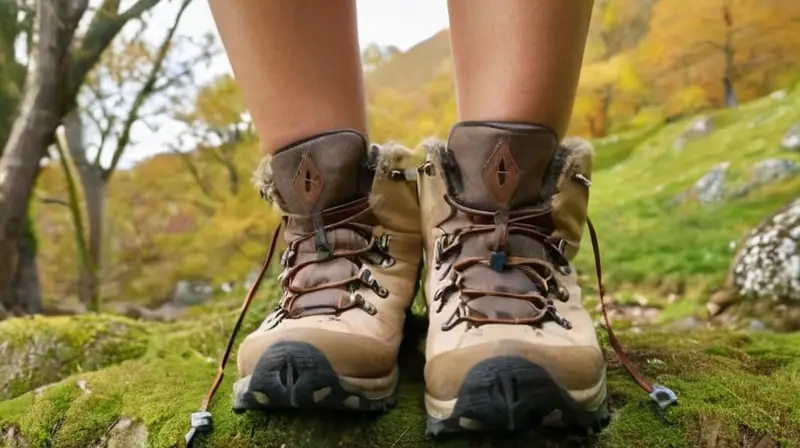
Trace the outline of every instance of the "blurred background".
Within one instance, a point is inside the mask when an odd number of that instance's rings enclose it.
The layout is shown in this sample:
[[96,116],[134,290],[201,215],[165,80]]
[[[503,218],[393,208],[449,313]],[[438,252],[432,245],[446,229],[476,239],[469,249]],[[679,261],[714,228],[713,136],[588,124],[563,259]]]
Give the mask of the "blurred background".
[[[132,366],[146,384],[182,361],[187,394],[201,395],[240,301],[254,279],[279,216],[261,200],[249,177],[263,155],[204,0],[98,0],[86,1],[0,0],[0,321],[0,401],[81,371],[150,353],[155,356]],[[800,419],[783,397],[799,387],[798,339],[762,339],[752,343],[722,331],[745,330],[748,335],[800,331],[800,0],[596,0],[582,74],[568,134],[590,138],[596,150],[590,213],[599,233],[611,320],[630,337],[641,335],[637,359],[653,375],[689,377],[655,358],[727,372],[720,377],[698,377],[678,385],[699,398],[681,420],[685,428],[707,428],[706,413],[718,412],[713,440],[664,429],[647,432],[672,447],[691,439],[689,446],[739,446],[725,442],[768,433],[776,440],[800,440]],[[357,1],[372,141],[398,141],[412,148],[430,135],[445,138],[450,125],[457,121],[445,1]],[[590,310],[600,311],[588,240],[576,262]],[[154,446],[171,446],[186,416],[144,418],[161,430]],[[153,334],[187,339],[192,326],[206,331],[183,345],[172,340],[182,359],[162,365],[172,352],[150,342]],[[0,429],[28,427],[2,424],[9,415],[27,423],[30,401],[0,404]],[[657,330],[674,334],[703,329],[717,335],[671,343],[643,336]],[[277,295],[275,285],[268,282],[247,325],[254,328]],[[657,446],[648,443],[624,445],[639,423],[617,427],[605,441],[614,446]],[[635,395],[628,386],[612,382],[617,407],[625,415],[641,411],[621,405]],[[651,343],[725,356],[725,360],[647,349]],[[83,320],[17,320],[10,317],[36,314],[67,315]],[[761,389],[763,377],[791,365],[773,389]],[[125,397],[126,412],[137,414],[136,394],[116,390]],[[36,6],[49,5],[53,16],[40,17]],[[102,358],[76,349],[88,343]],[[754,390],[760,390],[758,409],[750,407]],[[12,340],[33,342],[13,350]],[[736,389],[711,392],[717,383]],[[385,433],[405,438],[402,428]],[[42,337],[30,321],[47,329]],[[115,316],[99,322],[88,316]],[[37,44],[46,50],[35,60]],[[44,365],[34,354],[47,354]]]

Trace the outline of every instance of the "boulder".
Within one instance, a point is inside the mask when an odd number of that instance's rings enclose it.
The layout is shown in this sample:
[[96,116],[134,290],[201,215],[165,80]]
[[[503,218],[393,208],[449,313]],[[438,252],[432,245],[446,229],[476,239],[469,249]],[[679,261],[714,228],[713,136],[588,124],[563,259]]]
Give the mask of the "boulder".
[[678,150],[682,150],[690,141],[706,137],[712,133],[715,129],[713,117],[704,115],[697,117],[691,121],[680,135],[676,139],[673,144],[673,149]]
[[122,317],[89,315],[67,317],[34,317],[10,319],[0,322],[0,400],[20,395],[35,388],[55,382],[81,371],[91,371],[141,356],[146,349],[149,335],[145,328],[137,322]]
[[732,285],[737,296],[749,298],[788,301],[800,304],[800,197],[754,228],[741,246],[733,264],[732,275]]
[[800,151],[800,123],[797,123],[789,128],[784,135],[781,141],[781,146],[784,148],[789,150]]

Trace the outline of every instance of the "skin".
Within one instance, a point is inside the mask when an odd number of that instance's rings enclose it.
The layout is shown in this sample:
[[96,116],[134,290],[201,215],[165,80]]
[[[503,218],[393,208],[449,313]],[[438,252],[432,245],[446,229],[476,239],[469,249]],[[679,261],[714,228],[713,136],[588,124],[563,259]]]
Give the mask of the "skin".
[[[362,69],[357,34],[355,0],[209,0],[211,9],[234,72],[265,148],[269,152],[311,135],[335,129],[350,128],[366,134],[367,130]],[[448,0],[459,118],[465,120],[528,122],[548,126],[563,138],[569,121],[578,82],[593,0]]]
[[335,129],[354,129],[366,135],[367,128],[361,59],[357,35],[355,0],[210,0],[209,4],[237,81],[243,93],[255,127],[268,154],[305,137]]
[[548,126],[563,138],[569,122],[580,73],[593,1],[587,0],[448,0],[450,28],[459,118],[465,121],[511,121],[533,123]]

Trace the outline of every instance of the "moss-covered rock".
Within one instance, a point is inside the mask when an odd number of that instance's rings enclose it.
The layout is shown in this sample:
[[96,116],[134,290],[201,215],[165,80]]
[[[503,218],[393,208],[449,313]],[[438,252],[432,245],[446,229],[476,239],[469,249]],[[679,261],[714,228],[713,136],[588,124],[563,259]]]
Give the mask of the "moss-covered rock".
[[0,322],[0,400],[15,397],[31,390],[60,380],[78,372],[95,370],[143,355],[147,349],[150,332],[142,324],[132,320],[104,315],[83,315],[74,317],[33,317],[13,319]]
[[[629,347],[631,357],[647,376],[674,389],[680,395],[680,405],[670,410],[668,425],[653,410],[643,392],[631,380],[609,352],[609,386],[613,415],[611,424],[601,435],[587,438],[544,432],[500,440],[487,436],[448,439],[435,442],[424,435],[425,416],[422,405],[422,356],[414,349],[422,326],[415,320],[409,327],[408,343],[401,360],[403,375],[399,406],[383,417],[318,414],[231,414],[231,388],[235,376],[233,365],[212,407],[214,415],[214,432],[200,437],[197,445],[208,447],[392,447],[531,446],[562,446],[665,447],[800,446],[800,334],[738,333],[715,331],[675,334],[658,332],[626,333],[619,335]],[[161,447],[181,446],[191,412],[196,410],[216,370],[214,356],[222,349],[232,318],[216,315],[199,324],[188,322],[152,327],[149,349],[144,355],[92,372],[78,373],[37,393],[33,392],[0,403],[0,440],[11,446],[81,448],[90,446]],[[73,325],[76,331],[96,317],[76,317],[72,325],[61,319],[46,325],[47,319],[35,319],[41,329]],[[111,317],[104,322],[129,322]]]

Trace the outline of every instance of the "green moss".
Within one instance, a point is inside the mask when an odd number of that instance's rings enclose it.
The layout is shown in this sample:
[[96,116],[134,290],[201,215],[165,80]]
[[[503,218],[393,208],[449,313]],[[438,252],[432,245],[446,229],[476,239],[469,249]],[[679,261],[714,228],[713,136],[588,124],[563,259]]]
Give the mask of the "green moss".
[[84,315],[77,317],[59,317],[51,318],[35,317],[12,319],[0,322],[0,395],[0,399],[13,397],[81,371],[94,370],[142,355],[146,350],[150,333],[141,323],[124,318],[101,315]]
[[[213,405],[215,432],[200,439],[199,446],[235,448],[252,446],[281,447],[341,446],[354,448],[380,446],[410,447],[523,446],[578,446],[593,445],[611,447],[645,446],[650,447],[736,446],[744,431],[767,436],[788,447],[800,443],[800,335],[749,334],[714,331],[678,334],[650,333],[620,335],[636,365],[641,368],[647,377],[673,388],[680,396],[680,405],[668,413],[674,425],[666,425],[653,410],[646,397],[609,352],[609,388],[613,413],[611,425],[600,435],[589,438],[564,437],[554,432],[541,432],[508,440],[482,436],[446,439],[435,443],[424,435],[422,356],[412,349],[424,325],[412,319],[401,361],[403,375],[399,406],[381,418],[336,414],[231,414],[230,393],[235,375],[232,366]],[[0,403],[0,428],[16,427],[30,447],[81,447],[97,445],[120,418],[139,422],[146,427],[149,447],[170,447],[179,445],[187,428],[190,413],[196,410],[215,372],[215,357],[223,347],[229,326],[230,316],[215,316],[218,327],[210,322],[183,322],[149,330],[154,336],[147,354],[97,371],[76,374],[37,393],[30,393]],[[246,325],[251,328],[259,321],[254,312]]]

